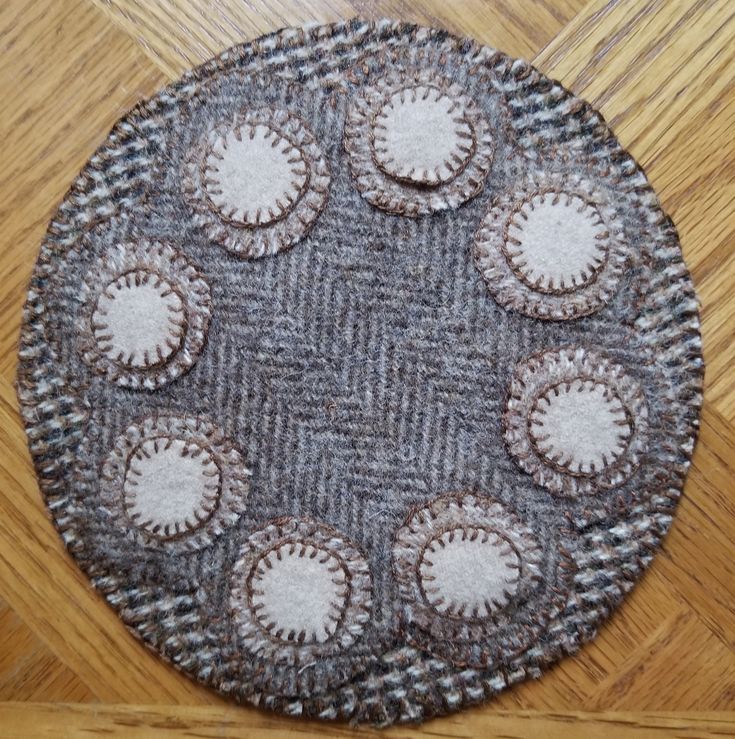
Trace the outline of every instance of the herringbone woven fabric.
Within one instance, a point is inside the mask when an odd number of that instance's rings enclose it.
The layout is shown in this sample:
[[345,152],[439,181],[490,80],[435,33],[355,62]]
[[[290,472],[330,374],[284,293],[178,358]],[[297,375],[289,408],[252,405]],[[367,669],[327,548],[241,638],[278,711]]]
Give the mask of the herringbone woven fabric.
[[[524,62],[440,31],[393,23],[356,22],[284,31],[229,50],[124,116],[76,180],[49,227],[29,292],[20,349],[19,394],[38,477],[51,514],[72,555],[130,628],[165,658],[192,677],[238,699],[291,714],[380,723],[423,719],[485,699],[580,647],[634,585],[669,527],[691,457],[701,402],[702,361],[696,300],[673,227],[637,165],[621,148],[598,113]],[[464,90],[488,125],[488,154],[467,180],[431,199],[424,188],[397,181],[383,194],[384,172],[361,181],[359,140],[351,149],[350,118],[364,91],[389,70],[426,68]],[[608,204],[624,254],[612,288],[583,295],[572,317],[561,297],[548,317],[544,292],[494,280],[483,264],[483,220],[521,191],[571,186]],[[626,420],[642,437],[628,442],[626,463],[599,477],[546,462],[540,445],[521,458],[512,428],[516,385],[531,386],[525,372],[559,372],[559,382],[572,382],[564,364],[607,368],[623,401],[638,388],[647,412]],[[201,136],[248,110],[283,111],[278,131],[301,146],[309,209],[276,218],[263,233],[208,212]],[[403,563],[453,520],[471,535],[515,526],[511,550],[520,563],[517,590],[467,612],[434,602]],[[184,336],[158,357],[115,357],[95,323],[91,296],[108,273],[126,274],[169,310]],[[218,480],[218,499],[180,528],[141,522],[143,498],[128,489],[130,454],[138,454],[139,476],[178,443],[187,459],[203,452],[202,470]],[[285,611],[301,592],[270,596],[265,579],[273,566],[312,556],[341,574],[319,586],[339,607],[312,635],[292,629]],[[150,473],[154,491],[169,475],[165,460]],[[155,285],[138,273],[150,269],[156,254]],[[277,608],[271,625],[257,615]]]

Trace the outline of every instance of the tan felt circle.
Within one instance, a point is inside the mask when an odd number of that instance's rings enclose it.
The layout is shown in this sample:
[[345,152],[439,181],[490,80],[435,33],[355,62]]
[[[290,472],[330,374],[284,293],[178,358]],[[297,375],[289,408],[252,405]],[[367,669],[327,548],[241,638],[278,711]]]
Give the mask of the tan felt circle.
[[406,636],[410,642],[442,659],[451,659],[453,663],[476,667],[493,664],[510,650],[530,644],[566,598],[573,567],[563,547],[542,548],[539,535],[508,506],[487,494],[459,493],[441,496],[411,510],[406,520],[395,536],[393,546],[394,573],[402,608],[402,620]]
[[76,345],[83,361],[99,375],[122,387],[151,391],[168,384],[190,370],[204,349],[212,311],[210,285],[196,266],[173,243],[143,238],[135,238],[116,243],[94,256],[82,283],[80,298],[82,307],[76,320]]
[[[253,657],[266,673],[266,684],[272,689],[287,691],[311,681],[314,665],[323,660],[351,671],[358,668],[350,662],[348,667],[341,659],[353,645],[369,654],[374,645],[362,641],[363,633],[370,623],[372,611],[372,578],[368,563],[361,551],[339,531],[323,523],[304,518],[285,517],[273,520],[250,535],[240,549],[229,578],[229,603],[231,617],[237,631],[237,648]],[[326,676],[326,682],[338,684],[342,680],[339,669]],[[283,669],[272,671],[267,669],[267,665],[281,665]]]
[[488,291],[501,306],[519,311],[536,319],[559,321],[571,320],[596,313],[614,298],[625,272],[630,266],[630,244],[623,236],[623,221],[609,194],[594,187],[591,182],[575,173],[563,175],[537,172],[532,180],[521,184],[516,191],[496,193],[475,235],[474,254],[475,265],[484,278]]
[[531,475],[536,483],[561,496],[593,495],[620,486],[632,476],[640,464],[647,447],[649,426],[648,405],[640,384],[620,365],[614,363],[603,353],[578,346],[536,353],[518,362],[513,375],[503,421],[505,441],[509,452],[520,468]]
[[384,211],[413,218],[435,212],[454,209],[479,194],[489,173],[495,150],[494,136],[486,114],[463,87],[436,70],[390,65],[383,73],[360,89],[348,106],[344,129],[344,145],[355,187],[368,202]]
[[99,499],[112,517],[111,525],[119,528],[131,539],[143,547],[180,554],[206,547],[237,521],[246,509],[250,474],[239,451],[217,426],[200,417],[154,414],[129,425],[117,438],[105,457],[100,474]]
[[605,383],[592,380],[575,379],[571,382],[555,386],[539,396],[535,402],[529,416],[530,435],[539,454],[549,462],[581,475],[594,475],[609,466],[624,453],[632,433],[632,422],[618,395]]
[[268,125],[260,123],[235,126],[216,137],[204,162],[204,186],[213,205],[225,219],[249,226],[266,226],[290,211],[306,187],[308,180],[308,166],[301,150]]
[[444,532],[430,541],[422,553],[419,565],[419,571],[423,591],[428,603],[441,614],[460,617],[483,618],[507,605],[517,589],[521,560],[513,545],[497,531],[473,527],[459,527]]
[[345,608],[348,592],[347,579],[349,575],[339,559],[326,550],[300,542],[285,544],[264,555],[258,562],[250,577],[251,598],[249,607],[262,625],[277,638],[302,644],[311,642],[324,643],[334,635]]
[[141,270],[137,270],[121,276],[109,284],[99,296],[92,317],[92,327],[101,352],[111,359],[132,368],[143,368],[166,362],[182,346],[186,325],[186,315],[183,299],[168,282],[157,274]]
[[589,285],[604,266],[609,248],[609,232],[596,207],[575,194],[539,193],[523,202],[509,219],[504,251],[513,270],[530,288],[542,292],[565,292]]
[[197,224],[204,229],[208,239],[221,245],[239,258],[254,259],[274,254],[294,246],[311,231],[327,204],[331,177],[323,151],[313,134],[295,111],[269,106],[255,107],[245,106],[227,118],[212,120],[188,149],[183,166],[181,187]]
[[373,149],[377,164],[385,173],[397,179],[430,186],[435,186],[450,181],[465,167],[475,150],[474,132],[467,119],[461,100],[454,99],[440,89],[429,85],[414,85],[393,93],[375,116],[373,124]]
[[212,455],[204,448],[195,443],[166,437],[156,437],[142,442],[128,461],[123,490],[126,511],[133,524],[156,536],[164,538],[198,528],[210,519],[218,504],[221,491],[221,475]]

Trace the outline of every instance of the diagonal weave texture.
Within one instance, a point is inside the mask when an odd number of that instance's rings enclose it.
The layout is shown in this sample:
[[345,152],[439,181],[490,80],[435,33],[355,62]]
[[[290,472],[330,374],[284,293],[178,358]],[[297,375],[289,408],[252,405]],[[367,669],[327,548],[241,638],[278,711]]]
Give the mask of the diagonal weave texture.
[[[228,51],[125,116],[76,181],[49,228],[29,293],[22,339],[19,393],[38,476],[56,525],[81,566],[129,626],[164,658],[223,693],[286,713],[384,723],[421,719],[479,701],[531,675],[587,640],[639,577],[671,521],[692,452],[701,401],[702,360],[695,297],[674,230],[639,168],[610,133],[599,114],[523,62],[441,32],[396,23],[356,23],[284,31]],[[342,135],[351,101],[384,70],[396,65],[437,70],[467,90],[491,124],[495,150],[486,184],[473,199],[416,219],[382,212],[354,179]],[[648,405],[648,440],[643,462],[618,485],[588,495],[558,497],[517,466],[505,442],[502,422],[515,369],[530,356],[562,347],[601,352],[640,385]],[[331,172],[328,201],[304,239],[276,256],[249,261],[238,260],[196,223],[182,183],[187,157],[202,133],[246,107],[287,108],[307,124]],[[472,255],[477,229],[497,198],[545,180],[582,181],[614,203],[628,266],[609,302],[591,315],[564,321],[542,321],[494,301]],[[155,392],[128,390],[95,373],[79,356],[78,317],[85,311],[81,283],[116,243],[169,241],[205,275],[211,289],[212,315],[205,347],[188,373]],[[416,615],[399,591],[392,552],[394,536],[412,514],[441,496],[461,493],[498,501],[530,528],[544,557],[535,592],[546,620],[532,625],[537,602],[529,599],[494,621],[446,632],[446,622]],[[246,503],[192,552],[181,539],[148,548],[114,521],[99,496],[101,468],[120,435],[141,418],[168,414],[209,419],[235,444],[251,472]],[[241,619],[231,601],[232,579],[245,547],[283,535],[286,517],[314,520],[293,530],[326,547],[348,547],[345,581],[362,583],[346,613],[367,613],[350,634],[275,660],[245,646]],[[483,647],[456,647],[457,638]]]

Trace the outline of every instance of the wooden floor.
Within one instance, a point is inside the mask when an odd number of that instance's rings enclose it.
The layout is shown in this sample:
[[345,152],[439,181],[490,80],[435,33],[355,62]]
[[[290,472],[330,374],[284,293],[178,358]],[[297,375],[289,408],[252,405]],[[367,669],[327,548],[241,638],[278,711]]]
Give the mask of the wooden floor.
[[[285,736],[292,730],[304,736],[347,735],[349,729],[298,722],[227,704],[161,663],[132,637],[75,568],[45,514],[26,449],[13,384],[21,304],[45,225],[76,172],[125,110],[189,68],[231,44],[283,26],[355,16],[388,16],[447,28],[528,59],[600,108],[623,143],[641,161],[680,231],[685,254],[701,299],[707,373],[702,431],[685,495],[671,533],[652,568],[596,641],[543,677],[498,698],[493,704],[426,725],[418,734],[459,737],[671,737],[723,736],[735,732],[735,244],[735,1],[719,0],[319,0],[1,0],[0,5],[0,224],[0,737],[75,736],[89,732],[145,736]],[[406,736],[415,732],[399,728],[382,736]]]

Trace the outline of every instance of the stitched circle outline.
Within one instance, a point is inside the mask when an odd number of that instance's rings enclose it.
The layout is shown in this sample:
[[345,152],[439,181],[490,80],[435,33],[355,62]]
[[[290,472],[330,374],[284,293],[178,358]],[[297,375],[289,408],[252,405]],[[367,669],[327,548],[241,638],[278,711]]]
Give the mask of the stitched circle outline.
[[519,246],[523,243],[510,236],[510,229],[517,224],[517,217],[522,217],[527,220],[525,212],[528,205],[533,210],[535,200],[540,197],[544,202],[550,198],[554,205],[565,197],[567,207],[576,199],[583,203],[583,207],[594,212],[597,220],[596,225],[605,225],[598,207],[594,202],[582,198],[578,195],[565,192],[560,194],[553,191],[546,191],[542,190],[515,205],[506,223],[504,231],[504,240],[501,246],[502,252],[510,268],[519,280],[533,291],[553,295],[561,295],[567,293],[572,293],[585,288],[594,282],[609,260],[609,233],[605,232],[606,243],[602,244],[603,255],[597,263],[587,265],[582,273],[580,282],[576,281],[576,275],[572,275],[572,285],[565,285],[563,278],[560,285],[554,285],[553,278],[546,278],[546,285],[542,278],[534,282],[527,271],[523,269],[526,264],[522,261],[524,256],[522,250],[515,255],[511,250],[509,243]]
[[[157,436],[140,441],[128,459],[123,484],[123,507],[128,518],[136,527],[161,540],[165,540],[178,536],[184,531],[195,530],[209,521],[217,510],[222,492],[222,472],[208,449],[192,441],[187,441],[169,436]],[[203,495],[203,499],[193,513],[194,522],[185,517],[181,525],[178,520],[173,524],[156,524],[153,519],[141,520],[142,514],[136,507],[137,491],[133,488],[140,487],[140,482],[134,479],[133,475],[142,476],[134,465],[170,449],[175,446],[183,446],[179,453],[183,457],[190,457],[194,459],[201,457],[200,463],[210,469],[202,475],[210,477],[216,476],[216,483],[207,485],[207,489],[213,492]]]
[[[402,88],[390,95],[378,112],[372,116],[372,129],[370,139],[373,160],[376,166],[392,179],[411,185],[434,187],[445,185],[457,177],[465,168],[476,151],[477,146],[473,128],[467,119],[460,98],[448,96],[438,85],[411,85]],[[397,168],[388,153],[386,135],[381,132],[389,130],[383,122],[388,116],[386,108],[395,108],[395,99],[399,98],[399,104],[414,103],[418,100],[428,100],[433,93],[435,104],[445,98],[451,103],[450,110],[446,113],[453,113],[455,108],[459,108],[454,119],[456,137],[469,139],[468,146],[462,147],[455,141],[450,154],[441,166],[437,166],[432,169],[425,168],[417,172],[414,165],[407,172],[405,167]]]
[[[648,409],[641,385],[627,374],[623,367],[610,361],[602,354],[583,347],[569,347],[561,349],[542,351],[517,363],[509,389],[509,396],[503,418],[504,438],[509,452],[520,468],[532,476],[536,483],[561,496],[589,495],[621,485],[632,476],[640,464],[647,447]],[[562,384],[571,384],[577,380],[590,381],[608,386],[624,406],[631,431],[625,450],[610,464],[595,474],[580,473],[546,458],[539,453],[529,431],[530,417],[539,397]]]
[[[202,133],[187,155],[182,169],[182,184],[184,196],[192,210],[194,223],[203,228],[209,239],[223,246],[237,257],[252,259],[274,254],[294,246],[307,235],[326,206],[331,176],[322,150],[313,135],[301,119],[289,111],[267,107],[261,107],[234,115],[232,121],[222,123]],[[281,215],[265,224],[255,225],[236,222],[223,216],[218,209],[213,208],[204,182],[206,163],[209,151],[219,137],[230,130],[265,125],[299,151],[307,168],[306,181],[297,198],[287,207],[282,207]]]
[[[578,175],[552,176],[538,175],[535,182],[529,182],[512,194],[499,193],[476,231],[473,248],[474,263],[482,276],[491,295],[502,307],[514,309],[537,319],[558,321],[576,319],[596,312],[609,302],[615,294],[627,264],[629,248],[624,240],[622,222],[615,208],[597,191]],[[607,229],[606,259],[594,273],[594,278],[577,287],[534,289],[512,260],[507,244],[509,223],[526,202],[540,195],[545,197],[553,195],[557,197],[568,196],[577,197],[596,210]]]
[[[538,535],[506,505],[493,498],[468,493],[444,495],[413,509],[395,535],[393,546],[393,571],[402,605],[402,627],[406,638],[410,643],[458,666],[489,667],[513,658],[533,643],[551,618],[565,606],[574,565],[565,548],[559,544],[554,562],[543,552]],[[481,616],[476,611],[469,618],[460,611],[441,613],[425,597],[420,569],[425,548],[448,531],[460,528],[490,530],[511,543],[521,562],[515,592],[507,592],[506,601]]]
[[[489,602],[485,599],[484,606],[486,613],[480,614],[478,605],[469,616],[465,616],[465,606],[453,603],[444,610],[438,608],[444,601],[440,592],[438,601],[430,592],[427,582],[430,578],[424,571],[434,565],[428,560],[427,551],[436,552],[433,548],[435,544],[444,548],[448,544],[453,544],[457,536],[457,532],[462,532],[459,536],[460,541],[469,541],[474,542],[482,536],[482,544],[489,542],[492,537],[510,547],[511,553],[515,557],[513,565],[506,564],[506,568],[520,571],[521,555],[511,540],[496,529],[486,526],[469,526],[463,527],[459,525],[455,527],[443,528],[422,547],[417,566],[419,587],[425,603],[445,617],[452,618],[468,618],[472,619],[483,618],[506,607],[511,601],[516,588],[509,589],[503,592],[504,602],[493,600]],[[509,585],[517,585],[520,581],[519,575],[516,571],[512,580],[507,580]],[[429,566],[425,567],[427,560]]]
[[[359,91],[347,111],[344,130],[344,145],[354,185],[370,204],[389,213],[413,217],[459,207],[463,203],[479,194],[484,185],[492,163],[495,147],[489,124],[483,112],[460,86],[430,70],[402,69],[388,72],[375,82]],[[378,166],[374,157],[373,128],[375,118],[394,95],[413,87],[432,87],[457,102],[465,113],[465,119],[473,134],[475,151],[455,177],[434,187],[412,185],[389,176]]]
[[[192,263],[169,242],[139,239],[134,242],[127,241],[108,248],[96,261],[82,282],[81,297],[83,304],[77,320],[77,348],[84,362],[95,372],[122,387],[152,391],[166,385],[191,369],[204,348],[212,310],[211,294],[208,282]],[[176,349],[156,360],[139,367],[109,356],[106,345],[102,345],[94,320],[100,295],[112,284],[133,274],[136,281],[162,279],[171,286],[184,306],[185,321],[175,343]]]
[[[159,414],[149,416],[130,424],[117,438],[101,466],[99,492],[101,504],[111,513],[114,525],[124,530],[135,543],[149,548],[175,552],[180,554],[206,547],[227,528],[233,525],[244,511],[249,490],[250,471],[245,465],[242,455],[228,438],[214,424],[200,417]],[[126,480],[131,462],[144,443],[161,439],[174,439],[206,451],[218,469],[220,478],[216,500],[211,502],[210,509],[194,515],[198,523],[175,527],[173,532],[164,529],[163,537],[155,531],[140,526],[130,518]]]
[[[132,370],[143,370],[162,366],[177,352],[181,349],[186,333],[186,321],[185,300],[179,291],[157,272],[138,269],[124,273],[110,283],[97,295],[91,318],[92,331],[100,352],[105,355],[108,359]],[[127,359],[120,348],[114,356],[115,335],[104,321],[115,301],[121,298],[112,291],[121,292],[151,285],[161,299],[174,298],[174,305],[167,300],[164,310],[175,315],[168,315],[169,334],[163,346],[159,342],[153,357],[147,350],[143,350],[142,363],[136,354],[140,354],[139,350],[127,351]]]
[[[332,527],[306,518],[286,517],[272,521],[260,530],[252,534],[241,548],[230,579],[230,609],[238,629],[240,642],[253,656],[291,665],[301,665],[315,658],[338,655],[357,641],[369,620],[372,603],[372,579],[366,559],[354,544]],[[250,591],[251,575],[264,555],[283,546],[300,544],[327,552],[337,560],[347,574],[346,584],[348,589],[340,620],[330,638],[323,642],[285,642],[262,625],[256,613],[251,610],[252,599]]]
[[528,415],[528,428],[530,441],[538,455],[550,465],[567,473],[580,476],[594,477],[600,471],[595,469],[594,463],[590,463],[590,470],[583,470],[583,463],[577,462],[575,469],[573,459],[564,460],[559,452],[555,457],[549,455],[550,450],[542,447],[545,439],[541,438],[534,427],[540,425],[541,421],[539,417],[545,413],[540,406],[543,400],[549,405],[553,402],[549,398],[552,394],[556,397],[561,393],[572,396],[576,385],[576,391],[581,392],[591,385],[591,390],[601,386],[606,401],[610,404],[619,403],[620,410],[625,418],[624,431],[619,437],[619,447],[610,452],[611,462],[607,461],[605,452],[600,453],[603,459],[603,469],[615,463],[619,458],[625,454],[630,444],[634,422],[628,409],[623,403],[615,390],[609,384],[593,380],[582,380],[578,379],[570,382],[562,382],[552,386],[544,393],[537,396]]
[[[270,124],[245,122],[240,126],[233,127],[221,125],[210,135],[206,152],[200,166],[200,180],[204,186],[205,196],[212,211],[216,212],[222,220],[236,227],[266,227],[283,218],[294,208],[303,195],[309,184],[309,172],[303,151],[284,137]],[[248,136],[252,141],[261,129],[266,129],[265,139],[272,138],[271,148],[285,146],[279,152],[297,158],[288,160],[289,164],[305,167],[302,171],[295,166],[291,166],[291,174],[294,180],[291,184],[296,193],[292,196],[286,195],[285,202],[276,199],[273,207],[269,208],[267,215],[263,216],[261,209],[257,209],[254,216],[251,211],[243,208],[243,215],[239,218],[235,217],[238,209],[231,209],[229,213],[225,213],[222,206],[215,203],[212,186],[218,184],[214,177],[213,159],[225,159],[215,148],[226,149],[231,134],[239,141]]]

